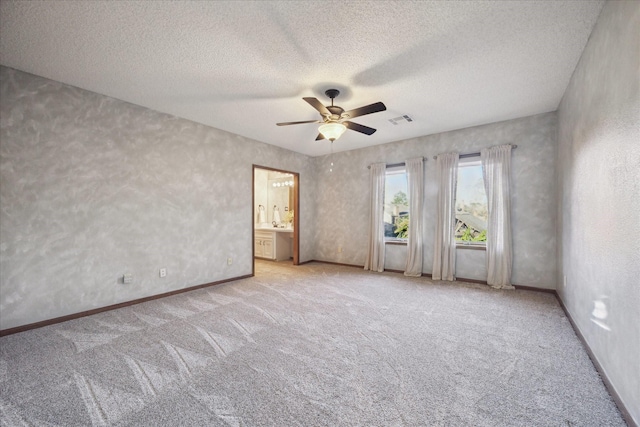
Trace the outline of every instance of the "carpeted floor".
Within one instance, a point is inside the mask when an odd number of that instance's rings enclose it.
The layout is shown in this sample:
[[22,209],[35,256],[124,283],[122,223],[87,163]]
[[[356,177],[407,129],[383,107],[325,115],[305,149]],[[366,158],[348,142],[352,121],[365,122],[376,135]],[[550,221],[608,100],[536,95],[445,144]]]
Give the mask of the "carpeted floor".
[[499,291],[475,284],[433,282],[425,278],[408,278],[396,273],[368,273],[358,269],[313,263],[297,267],[279,263],[257,262],[255,277],[0,338],[0,413],[2,426],[79,426],[83,425],[150,426],[620,426],[625,424],[557,301],[549,294],[527,291]]

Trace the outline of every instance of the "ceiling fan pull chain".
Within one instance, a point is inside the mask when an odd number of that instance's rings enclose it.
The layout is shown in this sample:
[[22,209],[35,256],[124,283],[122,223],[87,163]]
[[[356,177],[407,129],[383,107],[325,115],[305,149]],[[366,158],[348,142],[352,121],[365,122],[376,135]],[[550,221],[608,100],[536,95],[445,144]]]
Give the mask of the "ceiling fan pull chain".
[[333,164],[334,166],[333,159],[333,141],[330,141],[330,167],[329,171],[332,172],[333,172]]

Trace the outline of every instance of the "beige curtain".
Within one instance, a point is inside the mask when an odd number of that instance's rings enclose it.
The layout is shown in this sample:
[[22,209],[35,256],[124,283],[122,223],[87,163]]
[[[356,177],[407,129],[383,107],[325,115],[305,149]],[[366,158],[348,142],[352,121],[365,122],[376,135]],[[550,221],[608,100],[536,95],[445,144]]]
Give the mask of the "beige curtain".
[[488,205],[487,239],[486,246],[487,283],[495,288],[506,289],[515,289],[511,284],[512,258],[512,239],[510,193],[511,169],[510,165],[512,145],[502,145],[481,150],[481,158],[483,170],[485,190],[487,195]]
[[407,262],[404,274],[406,276],[418,277],[422,275],[423,255],[423,224],[423,190],[424,186],[423,157],[407,160],[405,160],[408,184],[409,202],[409,222],[407,252]]
[[459,157],[458,153],[447,153],[438,155],[436,161],[436,165],[438,184],[438,196],[434,253],[432,276],[433,280],[447,280],[451,281],[455,280],[455,253],[456,249],[455,234],[455,203],[457,180],[457,169]]
[[371,164],[370,175],[370,208],[369,231],[368,254],[365,262],[364,269],[374,271],[382,272],[384,269],[385,247],[384,238],[384,223],[383,219],[384,213],[384,196],[386,169],[386,163]]

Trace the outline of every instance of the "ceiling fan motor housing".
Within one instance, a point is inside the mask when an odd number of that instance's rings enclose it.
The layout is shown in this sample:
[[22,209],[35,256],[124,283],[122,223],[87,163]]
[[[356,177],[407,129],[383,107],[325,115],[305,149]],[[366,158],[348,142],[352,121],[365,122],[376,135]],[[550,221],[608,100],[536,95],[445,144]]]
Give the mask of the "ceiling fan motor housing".
[[334,105],[330,106],[325,107],[331,112],[331,116],[327,117],[332,120],[337,120],[341,119],[342,114],[344,111],[344,109],[338,106],[332,106]]

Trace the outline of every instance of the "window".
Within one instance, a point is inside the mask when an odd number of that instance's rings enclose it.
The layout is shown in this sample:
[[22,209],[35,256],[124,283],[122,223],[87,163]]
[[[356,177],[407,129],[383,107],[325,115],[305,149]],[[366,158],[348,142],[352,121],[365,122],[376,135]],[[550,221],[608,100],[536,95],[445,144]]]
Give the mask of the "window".
[[484,184],[481,161],[461,159],[458,168],[458,177],[456,195],[455,215],[456,219],[455,224],[455,236],[457,243],[465,245],[469,245],[486,246],[487,221],[488,217],[487,200]]
[[404,166],[401,167],[387,168],[385,180],[384,223],[384,231],[385,241],[405,241],[408,237],[409,215],[409,206],[407,186],[407,175]]

